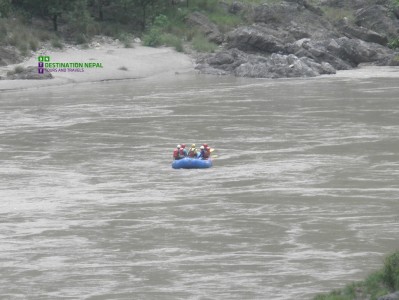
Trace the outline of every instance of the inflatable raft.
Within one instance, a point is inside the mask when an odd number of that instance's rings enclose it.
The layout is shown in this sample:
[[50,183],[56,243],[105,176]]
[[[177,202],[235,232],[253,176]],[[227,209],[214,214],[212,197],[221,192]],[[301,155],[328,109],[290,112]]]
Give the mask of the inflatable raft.
[[205,160],[194,158],[189,158],[188,157],[178,160],[174,160],[172,164],[172,168],[177,169],[182,169],[180,168],[187,169],[195,169],[210,168],[212,165],[212,161],[211,159]]

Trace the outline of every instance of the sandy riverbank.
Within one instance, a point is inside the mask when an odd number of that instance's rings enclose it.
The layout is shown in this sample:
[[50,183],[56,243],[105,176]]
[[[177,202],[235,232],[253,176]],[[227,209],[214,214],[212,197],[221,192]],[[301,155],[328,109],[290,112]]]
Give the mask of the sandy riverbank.
[[38,56],[43,55],[50,56],[51,62],[68,63],[101,63],[104,68],[84,68],[84,72],[52,72],[54,78],[49,80],[0,80],[0,91],[9,90],[14,90],[30,88],[39,88],[47,86],[61,85],[75,83],[144,78],[161,75],[170,76],[179,73],[192,71],[194,68],[193,60],[187,55],[177,52],[171,48],[156,48],[144,47],[139,44],[134,44],[134,48],[126,48],[119,44],[115,43],[97,43],[92,47],[88,49],[80,49],[71,46],[61,50],[43,50],[39,51],[31,58],[22,63],[15,65],[11,65],[0,68],[0,76],[4,76],[8,70],[12,70],[18,65],[25,67],[38,65]]

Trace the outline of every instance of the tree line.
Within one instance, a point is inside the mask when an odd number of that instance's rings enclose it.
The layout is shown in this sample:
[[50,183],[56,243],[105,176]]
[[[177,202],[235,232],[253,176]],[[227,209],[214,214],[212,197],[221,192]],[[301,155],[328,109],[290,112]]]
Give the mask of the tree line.
[[[162,13],[190,5],[189,0],[0,0],[0,17],[7,17],[14,11],[22,11],[29,17],[39,17],[51,21],[53,30],[58,32],[60,22],[65,21],[90,22],[90,21],[119,23],[131,25],[134,29],[144,31],[152,22],[158,14]],[[199,0],[203,2],[208,0]]]

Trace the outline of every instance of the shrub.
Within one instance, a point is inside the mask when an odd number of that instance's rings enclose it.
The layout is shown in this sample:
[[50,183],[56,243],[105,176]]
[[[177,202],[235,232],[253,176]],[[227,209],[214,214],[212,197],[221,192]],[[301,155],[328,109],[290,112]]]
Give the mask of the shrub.
[[81,45],[83,44],[87,44],[88,42],[88,40],[85,34],[84,33],[80,33],[76,35],[75,40],[76,43]]
[[38,42],[35,40],[30,40],[29,43],[30,49],[34,51],[37,51],[38,47],[39,49],[39,45]]
[[14,73],[17,74],[21,73],[25,70],[24,67],[20,66],[16,66],[14,69]]
[[169,21],[167,17],[167,16],[160,14],[154,20],[153,27],[164,28],[168,25]]
[[388,256],[385,260],[382,279],[383,278],[385,284],[393,291],[397,288],[399,291],[399,251],[396,252]]
[[8,34],[7,27],[5,25],[1,24],[0,27],[0,43],[2,43],[6,42],[7,38],[7,32]]
[[202,0],[198,1],[198,5],[197,3],[199,9],[207,11],[213,11],[217,10],[218,6],[218,1],[216,0]]
[[394,38],[396,39],[391,39],[388,43],[388,47],[392,49],[395,49],[399,48],[399,38]]
[[182,40],[178,37],[174,35],[167,33],[165,33],[161,35],[161,43],[167,46],[169,46],[175,48],[175,50],[179,52],[183,52],[183,47]]
[[59,39],[52,39],[51,44],[54,48],[56,48],[63,49],[64,47],[62,43]]
[[124,32],[120,34],[118,38],[123,44],[125,48],[130,48],[134,47],[132,45],[132,39],[130,35],[125,32]]
[[9,14],[11,10],[11,0],[0,0],[0,17],[8,17]]
[[324,15],[325,13],[326,18],[333,22],[339,21],[340,20],[344,18],[346,18],[350,21],[354,21],[354,17],[351,10],[349,9],[344,8],[324,7],[323,9]]
[[196,34],[193,38],[192,41],[192,45],[194,49],[200,52],[214,52],[217,48],[218,47],[215,43],[208,41],[206,37],[204,35],[200,34]]
[[25,42],[21,42],[18,46],[18,48],[22,56],[24,56],[28,55],[28,46]]
[[152,28],[148,33],[143,35],[143,45],[151,47],[156,47],[162,44],[161,37],[161,32],[156,28]]
[[375,272],[369,275],[364,281],[350,284],[341,290],[337,290],[325,295],[319,295],[314,298],[314,300],[337,300],[368,299],[375,300],[379,297],[388,294],[393,291],[399,290],[399,250],[386,258],[384,262],[384,268],[380,271]]
[[16,66],[15,68],[14,66],[14,69],[7,72],[7,76],[10,76],[21,73],[25,70],[24,67],[20,66]]

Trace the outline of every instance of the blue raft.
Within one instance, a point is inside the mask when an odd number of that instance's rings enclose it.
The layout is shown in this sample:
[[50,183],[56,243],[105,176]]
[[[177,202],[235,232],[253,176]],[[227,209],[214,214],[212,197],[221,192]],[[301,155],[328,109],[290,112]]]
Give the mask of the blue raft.
[[195,169],[210,168],[212,165],[212,161],[211,159],[205,160],[194,158],[189,158],[188,157],[178,160],[174,160],[172,164],[172,168],[177,169],[182,169],[180,168],[187,169]]

